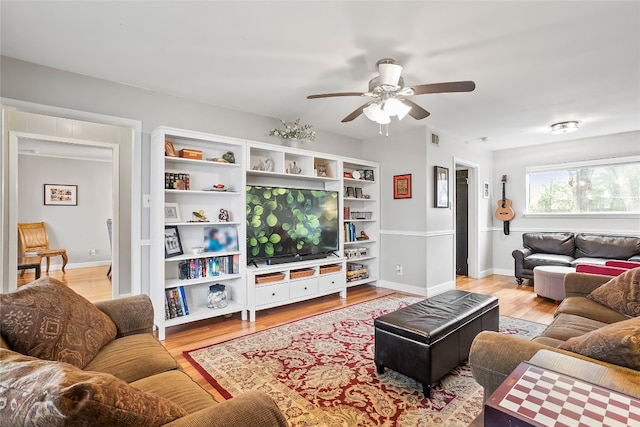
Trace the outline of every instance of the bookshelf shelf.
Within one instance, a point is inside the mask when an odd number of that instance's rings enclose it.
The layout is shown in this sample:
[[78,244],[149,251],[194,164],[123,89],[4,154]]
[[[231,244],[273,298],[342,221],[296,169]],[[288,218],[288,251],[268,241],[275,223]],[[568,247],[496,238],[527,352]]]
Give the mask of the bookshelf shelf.
[[165,288],[171,288],[179,286],[187,286],[196,285],[215,282],[237,279],[241,278],[242,276],[238,274],[224,274],[216,276],[209,276],[196,279],[188,279],[184,280],[178,279],[169,279],[165,280]]
[[243,310],[243,305],[230,301],[226,308],[218,309],[211,309],[204,305],[197,305],[193,307],[189,307],[190,311],[189,315],[172,318],[165,321],[165,327],[175,326],[215,317],[233,314]]
[[199,259],[219,257],[223,257],[231,255],[238,255],[241,253],[237,251],[231,252],[205,252],[201,254],[196,254],[188,253],[181,255],[164,259],[166,263],[194,259]]

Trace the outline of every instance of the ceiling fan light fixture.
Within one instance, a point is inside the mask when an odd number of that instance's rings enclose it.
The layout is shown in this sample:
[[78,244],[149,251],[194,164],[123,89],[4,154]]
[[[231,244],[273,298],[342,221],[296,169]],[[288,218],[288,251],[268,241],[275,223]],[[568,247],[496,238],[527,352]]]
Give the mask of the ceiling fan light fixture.
[[367,118],[380,124],[386,124],[390,123],[390,115],[384,111],[379,103],[375,102],[363,109],[364,114]]
[[564,134],[572,132],[577,131],[579,123],[578,121],[568,121],[556,123],[551,125],[551,134]]
[[396,98],[388,98],[385,102],[382,110],[390,116],[397,116],[400,121],[408,114],[412,107],[407,105],[400,100]]

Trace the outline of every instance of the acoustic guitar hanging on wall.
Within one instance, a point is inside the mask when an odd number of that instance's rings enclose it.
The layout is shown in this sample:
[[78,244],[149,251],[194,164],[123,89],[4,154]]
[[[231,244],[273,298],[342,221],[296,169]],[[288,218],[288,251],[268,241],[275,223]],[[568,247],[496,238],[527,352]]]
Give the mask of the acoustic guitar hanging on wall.
[[512,201],[506,198],[506,189],[507,175],[502,175],[502,198],[498,200],[497,207],[495,214],[496,219],[503,221],[503,230],[505,235],[509,235],[509,222],[515,217],[515,213],[511,207]]

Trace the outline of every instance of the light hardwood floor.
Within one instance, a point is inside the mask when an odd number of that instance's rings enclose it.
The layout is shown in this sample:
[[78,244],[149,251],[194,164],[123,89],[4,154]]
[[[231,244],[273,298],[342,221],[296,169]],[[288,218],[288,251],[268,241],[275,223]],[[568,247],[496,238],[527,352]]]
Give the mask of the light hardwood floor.
[[[211,345],[313,315],[376,298],[395,292],[388,289],[363,285],[348,289],[346,301],[341,299],[336,294],[282,307],[259,311],[255,323],[243,322],[238,313],[230,318],[221,317],[179,326],[168,329],[164,345],[190,376],[219,399],[224,400],[206,380],[183,356],[183,352]],[[473,279],[463,276],[458,276],[456,282],[457,289],[493,295],[499,298],[500,314],[546,324],[550,323],[557,305],[552,301],[538,297],[531,286],[516,286],[515,279],[509,276],[494,275],[479,279]],[[60,272],[51,272],[50,275],[63,281],[76,291],[94,302],[99,300],[110,299],[112,285],[106,276],[106,267],[97,267],[89,269],[68,270],[64,275]],[[21,282],[29,283],[28,272]]]

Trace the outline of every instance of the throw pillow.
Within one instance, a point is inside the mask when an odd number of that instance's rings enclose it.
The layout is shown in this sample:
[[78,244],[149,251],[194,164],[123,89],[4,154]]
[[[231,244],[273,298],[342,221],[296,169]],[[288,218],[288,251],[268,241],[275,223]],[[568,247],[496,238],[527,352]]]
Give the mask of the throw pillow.
[[109,374],[81,370],[67,363],[47,361],[27,356],[5,349],[0,349],[0,418],[9,425],[38,426],[159,426],[186,415],[186,411],[174,403],[162,397],[142,391]]
[[0,328],[2,336],[12,349],[20,353],[43,359],[70,363],[80,368],[84,368],[104,346],[115,338],[117,330],[113,321],[93,304],[61,282],[47,276],[21,288],[14,292],[0,295]]
[[610,363],[631,368],[631,369],[640,370],[640,317],[614,323],[587,333],[581,336],[571,338],[557,347],[566,350],[599,360]]
[[640,316],[640,268],[636,268],[627,271],[613,278],[590,293],[587,297],[588,298],[628,316],[635,317]]

